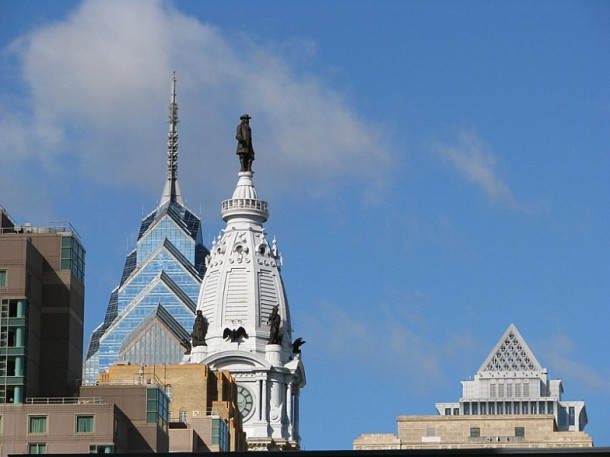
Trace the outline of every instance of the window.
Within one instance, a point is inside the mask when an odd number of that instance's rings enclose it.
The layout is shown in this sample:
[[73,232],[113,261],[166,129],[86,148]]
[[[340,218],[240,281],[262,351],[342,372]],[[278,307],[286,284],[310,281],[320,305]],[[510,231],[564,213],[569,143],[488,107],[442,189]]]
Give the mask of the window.
[[472,403],[472,413],[473,415],[477,415],[478,413],[478,403]]
[[528,414],[528,404],[527,402],[523,402],[522,409],[522,413],[524,414]]
[[504,396],[504,386],[503,384],[499,384],[498,387],[498,396],[499,398],[503,398]]
[[515,397],[521,397],[521,385],[520,383],[516,383],[514,386],[514,391]]
[[567,412],[565,407],[560,407],[559,410],[559,425],[562,426],[566,426],[567,424]]
[[89,449],[89,453],[92,454],[110,454],[114,453],[114,446],[112,445],[90,445]]
[[515,427],[515,437],[525,437],[525,432],[524,427]]
[[6,285],[6,280],[7,274],[6,270],[0,270],[0,287],[5,287]]
[[575,408],[573,407],[569,407],[568,418],[568,425],[572,426],[575,425]]
[[64,236],[62,240],[60,267],[62,270],[71,269],[75,276],[84,282],[85,268],[85,251],[80,244],[80,243],[74,236]]
[[531,407],[531,412],[532,414],[536,414],[537,410],[536,402],[532,402]]
[[524,383],[523,386],[523,396],[525,397],[529,397],[529,383]]
[[512,414],[511,402],[507,402],[505,406],[506,414]]
[[480,428],[478,427],[471,427],[470,430],[470,437],[476,437],[476,438],[480,437]]
[[445,415],[451,415],[451,408],[445,408],[444,416]]
[[33,434],[37,434],[47,433],[47,416],[29,416],[29,433]]
[[147,412],[146,421],[149,423],[157,422],[158,425],[165,430],[167,430],[167,423],[169,419],[169,400],[164,390],[157,388],[149,388],[147,391]]
[[76,416],[76,433],[94,433],[94,417],[90,415],[84,416]]
[[179,412],[179,422],[182,423],[186,423],[187,419],[187,412],[182,410],[180,411]]
[[520,403],[518,402],[517,401],[514,405],[514,414],[520,414]]
[[506,393],[507,397],[512,397],[513,395],[513,385],[511,384],[507,384],[506,389]]
[[496,386],[495,384],[491,384],[490,387],[490,397],[495,398],[496,396]]
[[218,444],[220,452],[224,452],[228,451],[228,429],[226,423],[221,419],[212,419],[212,444]]
[[454,408],[453,411],[453,415],[459,415],[459,408]]
[[12,318],[16,317],[20,318],[22,317],[26,317],[27,300],[23,299],[14,299],[10,300],[2,300],[2,306],[6,313],[6,307],[8,307],[8,317]]
[[489,403],[489,413],[490,415],[494,415],[495,413],[495,403],[491,402],[493,403]]
[[470,407],[469,403],[464,403],[463,407],[464,413],[464,415],[469,415],[470,413]]
[[481,403],[480,406],[480,411],[481,415],[486,415],[486,403]]
[[497,414],[499,415],[503,414],[503,403],[499,402],[497,405]]
[[28,454],[46,454],[47,452],[47,447],[46,443],[30,443],[32,444],[28,444]]
[[548,404],[548,413],[550,414],[554,414],[554,409],[553,404],[554,403],[550,402]]
[[545,406],[545,402],[539,402],[539,413],[542,414],[546,414]]

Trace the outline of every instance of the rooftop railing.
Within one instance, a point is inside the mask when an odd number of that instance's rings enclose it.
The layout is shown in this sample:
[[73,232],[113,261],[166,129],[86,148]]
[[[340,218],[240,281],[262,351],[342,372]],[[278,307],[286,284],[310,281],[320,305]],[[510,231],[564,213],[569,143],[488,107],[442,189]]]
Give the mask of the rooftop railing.
[[28,223],[21,225],[16,225],[13,227],[0,227],[0,234],[17,233],[25,233],[44,234],[71,233],[80,240],[80,236],[74,227],[68,222],[50,222],[50,225],[42,227],[34,226]]
[[222,210],[225,211],[235,209],[250,209],[268,212],[268,203],[264,201],[256,199],[250,199],[240,198],[238,199],[232,199],[226,200],[222,202]]
[[103,398],[99,397],[31,397],[26,399],[26,403],[29,404],[103,404]]

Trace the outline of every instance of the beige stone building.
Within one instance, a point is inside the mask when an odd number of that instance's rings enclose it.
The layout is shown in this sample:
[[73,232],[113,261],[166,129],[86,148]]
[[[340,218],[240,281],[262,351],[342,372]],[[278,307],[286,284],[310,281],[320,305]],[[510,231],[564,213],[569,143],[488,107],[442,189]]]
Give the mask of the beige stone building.
[[246,437],[242,427],[241,416],[236,406],[237,386],[232,376],[227,371],[211,371],[207,365],[167,365],[143,367],[131,365],[117,365],[110,367],[109,372],[100,374],[97,388],[108,386],[126,384],[146,384],[150,382],[157,382],[163,385],[170,400],[169,407],[169,452],[198,452],[235,451],[246,450]]
[[398,434],[364,434],[354,441],[354,450],[395,449],[461,449],[486,447],[521,448],[592,447],[592,438],[584,432],[557,431],[554,416],[548,415],[474,416],[401,416],[397,417]]
[[547,370],[540,365],[529,347],[515,326],[511,324],[485,360],[472,381],[462,381],[462,397],[456,402],[436,403],[437,416],[401,416],[397,418],[398,434],[365,434],[354,440],[354,450],[393,449],[438,449],[500,447],[507,448],[526,448],[593,447],[593,439],[583,431],[588,421],[584,401],[566,401],[562,399],[563,390],[562,381],[548,379]]

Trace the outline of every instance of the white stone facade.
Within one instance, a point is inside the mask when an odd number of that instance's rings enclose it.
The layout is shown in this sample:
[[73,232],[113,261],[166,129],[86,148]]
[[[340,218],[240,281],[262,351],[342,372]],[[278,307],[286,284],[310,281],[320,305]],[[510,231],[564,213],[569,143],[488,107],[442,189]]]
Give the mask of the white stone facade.
[[[213,369],[230,371],[238,383],[238,403],[244,419],[243,428],[247,435],[249,450],[298,449],[300,440],[298,427],[299,417],[299,394],[306,381],[300,352],[293,353],[290,312],[280,273],[282,258],[275,241],[269,244],[262,224],[268,219],[267,203],[258,199],[252,180],[252,171],[241,172],[232,198],[223,202],[221,213],[227,225],[212,247],[197,304],[208,324],[206,346],[193,347],[190,355],[185,356],[184,363],[205,363]],[[275,306],[281,319],[279,344],[269,344],[270,332],[269,319]]]
[[546,369],[541,366],[515,326],[511,324],[483,363],[472,381],[462,381],[463,392],[459,402],[437,403],[436,408],[440,415],[530,415],[553,414],[559,431],[582,431],[588,422],[584,401],[562,401],[563,386],[560,380],[550,380]]

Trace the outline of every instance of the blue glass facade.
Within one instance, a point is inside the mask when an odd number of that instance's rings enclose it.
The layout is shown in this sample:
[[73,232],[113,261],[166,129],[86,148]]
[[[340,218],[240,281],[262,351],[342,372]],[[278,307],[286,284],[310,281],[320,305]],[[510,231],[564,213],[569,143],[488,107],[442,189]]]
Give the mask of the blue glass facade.
[[[178,323],[182,328],[176,330],[175,325],[169,325],[167,329],[180,339],[192,329],[200,285],[205,269],[204,260],[209,252],[202,244],[200,219],[174,199],[163,204],[143,219],[138,238],[136,249],[127,256],[120,284],[111,294],[104,321],[92,333],[84,365],[84,383],[95,383],[99,373],[106,370],[118,361],[120,352],[126,340],[144,320],[157,313],[160,307],[170,315],[172,323]],[[138,363],[153,364],[155,360],[141,360],[141,354],[152,354],[164,348],[150,348],[138,351]],[[172,350],[169,363],[180,363],[181,353]],[[128,358],[131,350],[122,355]],[[138,346],[145,344],[139,341]]]

